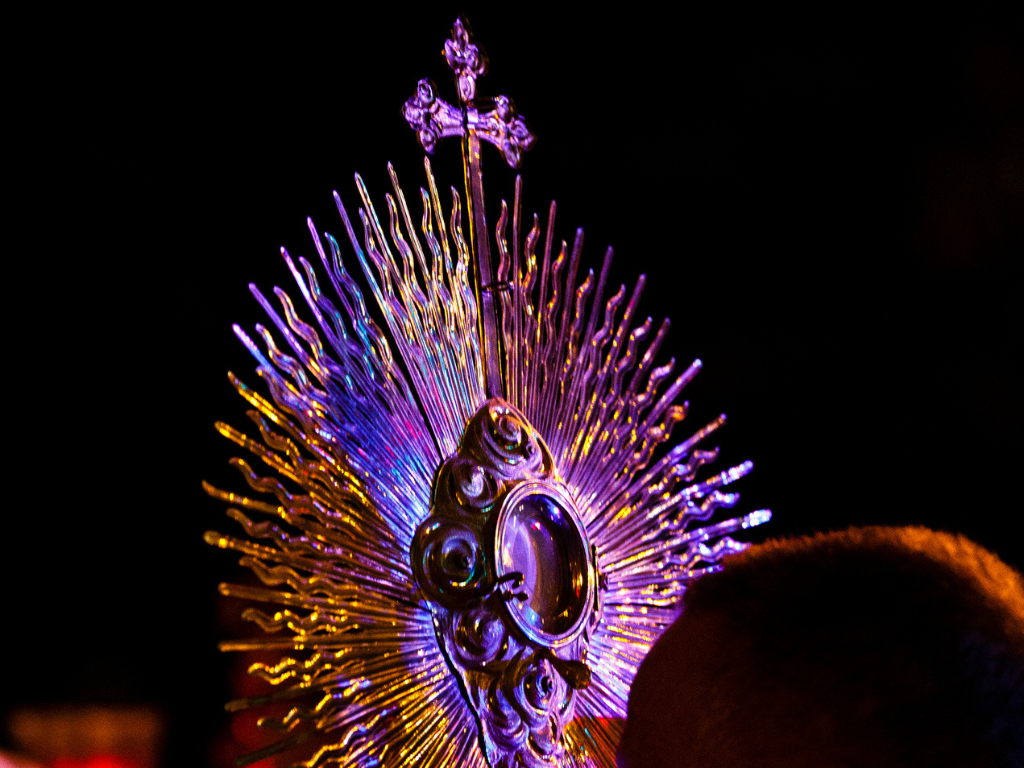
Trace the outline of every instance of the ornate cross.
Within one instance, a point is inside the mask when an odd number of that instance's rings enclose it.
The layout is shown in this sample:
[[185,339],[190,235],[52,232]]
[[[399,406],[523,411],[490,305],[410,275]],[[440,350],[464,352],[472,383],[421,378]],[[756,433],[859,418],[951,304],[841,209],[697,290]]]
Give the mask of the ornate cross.
[[402,112],[406,120],[415,131],[424,150],[432,154],[439,140],[449,136],[462,137],[467,201],[471,225],[471,239],[475,255],[475,275],[486,376],[485,387],[489,397],[503,397],[501,378],[494,280],[485,212],[480,153],[480,140],[486,141],[497,147],[512,169],[521,166],[522,153],[532,148],[536,138],[523,118],[518,115],[511,99],[504,94],[490,101],[476,99],[476,79],[487,72],[488,60],[483,50],[474,42],[467,22],[461,17],[454,23],[452,37],[445,42],[444,57],[456,77],[460,106],[454,106],[437,97],[434,84],[428,79],[420,80],[414,95],[405,102]]

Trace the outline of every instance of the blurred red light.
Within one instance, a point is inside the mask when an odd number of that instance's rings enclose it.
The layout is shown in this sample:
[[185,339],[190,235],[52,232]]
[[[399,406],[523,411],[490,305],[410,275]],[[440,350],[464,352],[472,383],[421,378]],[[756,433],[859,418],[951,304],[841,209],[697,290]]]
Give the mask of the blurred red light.
[[144,768],[143,763],[125,756],[115,755],[100,755],[87,757],[67,757],[57,758],[48,764],[48,768]]

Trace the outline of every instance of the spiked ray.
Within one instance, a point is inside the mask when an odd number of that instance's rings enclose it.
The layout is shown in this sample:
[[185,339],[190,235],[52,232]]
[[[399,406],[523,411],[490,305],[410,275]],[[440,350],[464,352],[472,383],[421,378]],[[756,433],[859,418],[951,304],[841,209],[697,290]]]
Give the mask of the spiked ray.
[[[234,711],[273,701],[292,704],[284,715],[260,723],[285,735],[276,745],[250,756],[253,761],[297,745],[316,729],[329,733],[331,742],[297,766],[485,766],[477,723],[443,654],[412,574],[409,549],[418,524],[430,513],[432,479],[443,461],[455,454],[467,424],[486,399],[476,307],[458,193],[445,216],[429,161],[425,160],[427,187],[420,190],[418,221],[389,164],[391,190],[378,210],[358,175],[360,235],[335,192],[341,222],[387,328],[376,325],[333,237],[309,225],[320,266],[280,251],[316,325],[304,322],[286,292],[274,288],[277,305],[251,285],[273,328],[255,327],[262,346],[236,325],[235,332],[254,357],[272,402],[229,376],[249,405],[259,439],[220,423],[217,429],[272,471],[265,477],[243,459],[232,460],[258,499],[203,486],[226,503],[248,538],[207,533],[208,543],[239,552],[264,586],[221,585],[221,592],[273,607],[248,609],[243,615],[268,633],[260,639],[226,642],[224,650],[279,650],[287,654],[276,665],[256,664],[249,671],[277,687],[272,695],[230,703]],[[608,297],[609,248],[597,277],[591,269],[578,283],[584,232],[555,250],[555,206],[552,202],[543,235],[538,216],[522,238],[522,186],[517,178],[512,214],[503,201],[495,233],[498,255],[505,396],[542,433],[597,552],[603,617],[590,642],[591,687],[580,691],[576,719],[566,733],[565,766],[611,766],[631,683],[647,651],[677,615],[679,599],[689,582],[744,546],[727,535],[768,520],[767,510],[711,524],[715,511],[735,506],[740,496],[721,490],[750,471],[749,462],[698,481],[697,476],[718,454],[702,444],[725,423],[722,415],[648,465],[687,410],[674,402],[701,367],[699,359],[674,378],[675,361],[654,365],[670,325],[635,318],[644,278],[628,293],[624,285]]]

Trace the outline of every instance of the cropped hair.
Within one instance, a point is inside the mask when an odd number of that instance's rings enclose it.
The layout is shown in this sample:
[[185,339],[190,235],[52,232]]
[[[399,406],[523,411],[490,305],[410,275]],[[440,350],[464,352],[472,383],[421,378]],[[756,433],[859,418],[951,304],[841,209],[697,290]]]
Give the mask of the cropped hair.
[[702,577],[685,593],[682,615],[657,642],[639,670],[631,692],[627,722],[619,754],[620,768],[671,768],[675,766],[786,768],[933,766],[1021,768],[1024,764],[1024,583],[1019,573],[967,538],[920,528],[869,527],[761,544],[727,560],[722,572]]

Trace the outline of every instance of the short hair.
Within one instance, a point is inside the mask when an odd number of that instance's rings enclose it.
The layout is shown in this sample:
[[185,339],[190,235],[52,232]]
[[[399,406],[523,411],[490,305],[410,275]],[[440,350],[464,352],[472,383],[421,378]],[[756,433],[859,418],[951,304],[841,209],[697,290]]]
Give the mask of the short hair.
[[1019,768],[1024,765],[1024,583],[1020,574],[968,538],[919,528],[865,527],[789,540],[769,541],[727,560],[722,572],[702,577],[685,593],[682,614],[655,645],[640,668],[632,689],[618,765],[633,768],[685,766],[715,767],[938,766]]

